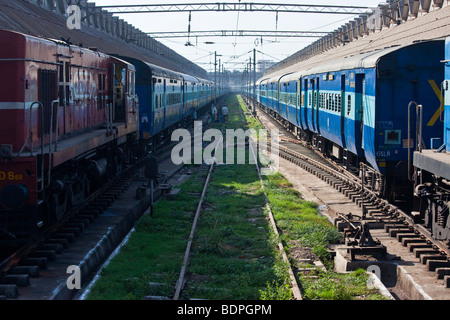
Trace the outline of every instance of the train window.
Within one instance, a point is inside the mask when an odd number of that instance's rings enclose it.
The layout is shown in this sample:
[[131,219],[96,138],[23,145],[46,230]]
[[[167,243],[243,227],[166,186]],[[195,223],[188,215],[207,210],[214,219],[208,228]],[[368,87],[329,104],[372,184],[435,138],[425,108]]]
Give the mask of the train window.
[[103,90],[103,81],[102,74],[98,74],[98,88],[99,90]]
[[[45,135],[50,133],[50,127],[52,127],[52,131],[56,133],[56,120],[55,111],[52,102],[57,98],[58,94],[58,78],[57,70],[50,70],[38,69],[38,100],[42,103],[43,107],[42,114],[43,112],[43,119],[41,119],[41,124],[39,133],[39,137],[43,137]],[[53,117],[53,123],[50,122]]]
[[312,102],[312,94],[313,93],[309,92],[308,99],[308,104],[311,108]]
[[68,62],[66,62],[64,63],[65,67],[65,82],[70,82],[70,63]]
[[339,103],[339,112],[343,111],[342,110],[343,105],[342,102],[342,96],[343,98],[342,94],[339,94],[339,101],[338,99]]
[[155,98],[155,109],[158,108],[159,103],[158,102],[158,96],[156,93]]
[[134,72],[130,72],[129,75],[129,94],[132,96],[136,95],[135,94],[135,74]]
[[62,63],[58,66],[59,72],[59,82],[64,82],[64,64]]
[[102,74],[98,74],[98,91],[97,104],[97,108],[99,109],[103,108],[104,104],[104,94],[103,92],[105,84],[104,83],[105,78],[104,78]]
[[351,113],[351,95],[348,95],[347,98],[347,115],[349,116]]

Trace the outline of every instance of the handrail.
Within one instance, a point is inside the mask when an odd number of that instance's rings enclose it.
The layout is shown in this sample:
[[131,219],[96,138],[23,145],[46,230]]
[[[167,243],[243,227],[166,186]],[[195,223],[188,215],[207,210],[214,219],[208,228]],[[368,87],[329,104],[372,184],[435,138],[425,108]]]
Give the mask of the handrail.
[[[53,100],[51,103],[51,116],[50,123],[49,142],[49,155],[48,153],[49,160],[48,175],[47,188],[50,184],[51,180],[52,158],[52,142],[53,128],[54,108],[54,104],[58,104],[56,111],[58,114],[59,100]],[[58,122],[55,129],[57,134],[58,130]],[[56,150],[56,145],[55,147],[55,152]]]
[[411,182],[412,181],[411,166],[411,143],[410,139],[411,133],[411,125],[410,120],[411,122],[411,117],[410,113],[411,105],[414,104],[416,108],[416,146],[415,150],[419,151],[420,153],[422,150],[422,122],[423,110],[422,105],[417,104],[415,101],[411,101],[408,105],[408,142],[407,140],[408,146],[408,178]]

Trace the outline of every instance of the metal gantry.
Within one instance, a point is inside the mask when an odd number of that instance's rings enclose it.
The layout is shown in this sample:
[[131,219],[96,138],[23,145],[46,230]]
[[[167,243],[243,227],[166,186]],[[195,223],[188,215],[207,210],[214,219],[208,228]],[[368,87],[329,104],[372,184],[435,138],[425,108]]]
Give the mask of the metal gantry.
[[322,37],[330,32],[306,31],[273,31],[251,30],[213,30],[211,31],[190,31],[160,32],[151,32],[145,33],[153,38],[168,38],[191,37],[226,37],[244,36],[255,37],[253,36],[261,37],[310,37],[317,38]]
[[98,6],[98,8],[106,10],[110,13],[115,14],[138,13],[150,13],[173,12],[200,11],[215,11],[219,12],[232,11],[236,11],[253,12],[257,11],[268,12],[281,12],[304,13],[344,14],[351,15],[368,13],[372,13],[374,8],[363,6],[330,5],[308,4],[284,4],[243,2],[241,3],[195,3],[173,4],[155,4],[133,5],[120,5]]

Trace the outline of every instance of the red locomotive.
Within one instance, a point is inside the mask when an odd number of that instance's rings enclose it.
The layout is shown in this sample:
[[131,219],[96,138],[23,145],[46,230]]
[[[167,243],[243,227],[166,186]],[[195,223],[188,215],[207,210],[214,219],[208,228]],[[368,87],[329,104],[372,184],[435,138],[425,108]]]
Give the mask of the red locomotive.
[[48,225],[62,218],[69,207],[81,203],[103,179],[116,174],[124,164],[133,160],[138,137],[138,101],[135,91],[135,67],[129,63],[96,51],[71,45],[62,41],[39,38],[9,31],[0,30],[0,66],[2,73],[0,94],[0,245],[15,245],[28,239],[40,225]]

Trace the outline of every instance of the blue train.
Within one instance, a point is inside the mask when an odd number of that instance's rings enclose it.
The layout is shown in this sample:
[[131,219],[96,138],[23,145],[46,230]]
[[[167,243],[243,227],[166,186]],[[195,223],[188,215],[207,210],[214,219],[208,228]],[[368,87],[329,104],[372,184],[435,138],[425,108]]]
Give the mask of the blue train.
[[120,56],[120,58],[134,65],[136,69],[136,93],[139,98],[139,133],[142,147],[146,150],[155,146],[165,137],[169,136],[174,129],[181,127],[193,119],[194,111],[199,111],[214,100],[216,94],[218,96],[222,94],[220,88],[215,89],[214,83],[208,80],[177,72],[133,58]]
[[441,100],[441,113],[436,114],[437,121],[443,121],[443,131],[436,143],[429,148],[416,147],[413,158],[415,187],[414,192],[414,208],[415,212],[414,216],[417,222],[421,223],[429,230],[433,238],[439,240],[446,241],[448,247],[450,240],[450,222],[449,218],[450,194],[450,88],[450,37],[447,37],[445,43],[445,58],[440,60],[444,67],[445,78],[440,87],[435,89]]
[[[445,40],[430,40],[399,46],[395,46],[354,55],[299,69],[292,72],[258,80],[256,84],[256,99],[260,106],[275,116],[300,137],[308,142],[327,156],[335,158],[342,163],[344,167],[360,172],[372,190],[391,200],[411,202],[412,152],[418,141],[414,139],[420,127],[420,145],[429,147],[430,141],[435,141],[442,136],[443,124],[439,121],[440,109],[439,85],[445,79],[441,61],[444,56]],[[416,116],[413,106],[421,104],[421,121]]]

